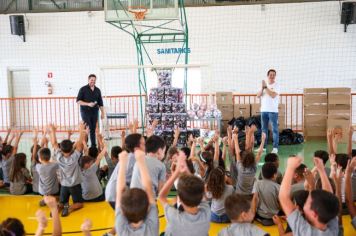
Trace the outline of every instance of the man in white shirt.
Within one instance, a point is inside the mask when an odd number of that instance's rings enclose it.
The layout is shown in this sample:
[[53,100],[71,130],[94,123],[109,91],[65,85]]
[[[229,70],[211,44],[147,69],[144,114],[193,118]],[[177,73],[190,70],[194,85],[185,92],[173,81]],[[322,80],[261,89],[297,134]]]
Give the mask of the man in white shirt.
[[278,117],[279,92],[279,85],[275,82],[276,72],[274,69],[270,69],[267,73],[267,80],[262,80],[262,86],[261,90],[257,93],[257,97],[261,98],[261,114],[262,132],[267,134],[265,145],[267,145],[268,131],[268,124],[270,121],[272,126],[273,140],[273,148],[272,153],[278,153],[279,139],[279,135],[278,124],[279,126]]

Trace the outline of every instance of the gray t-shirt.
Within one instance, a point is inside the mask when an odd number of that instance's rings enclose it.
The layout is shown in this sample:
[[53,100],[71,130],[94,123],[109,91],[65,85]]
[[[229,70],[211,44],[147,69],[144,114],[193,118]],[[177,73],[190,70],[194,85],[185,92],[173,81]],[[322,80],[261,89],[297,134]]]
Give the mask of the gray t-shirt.
[[119,235],[132,236],[157,236],[159,233],[159,228],[158,209],[156,204],[152,204],[151,206],[150,204],[149,210],[145,219],[140,227],[136,228],[131,227],[128,221],[125,216],[124,217],[120,209],[118,209],[116,213],[115,225],[117,234]]
[[300,211],[296,209],[287,217],[287,221],[293,233],[293,236],[334,236],[338,235],[339,228],[338,221],[337,217],[329,221],[327,225],[327,229],[324,231],[322,231],[314,227],[307,222],[305,218],[301,215]]
[[38,163],[34,162],[32,162],[31,165],[32,184],[32,186],[33,192],[38,193],[39,193],[39,177],[38,173],[36,169],[36,165],[38,165]]
[[180,211],[172,206],[168,204],[164,205],[165,216],[167,221],[167,224],[165,232],[165,236],[184,236],[188,235],[201,236],[207,236],[210,226],[210,220],[211,214],[210,207],[208,202],[203,202],[198,206],[199,210],[198,213],[194,215],[188,213],[184,211]]
[[224,202],[225,204],[225,199],[229,196],[235,191],[232,185],[225,185],[225,187],[223,195],[218,199],[213,198],[210,192],[207,193],[208,198],[212,198],[211,206],[211,212],[213,212],[215,214],[220,216],[225,214],[225,209]]
[[58,163],[50,162],[46,164],[38,164],[36,165],[36,169],[39,175],[39,193],[42,195],[54,195],[59,193],[59,182],[57,176],[57,172],[59,168],[59,167]]
[[54,160],[58,162],[60,171],[59,170],[61,184],[62,186],[71,187],[80,184],[82,181],[81,173],[78,161],[81,156],[81,153],[76,150],[68,157],[64,157],[62,153],[59,149],[57,149],[54,156]]
[[30,179],[31,178],[29,170],[26,168],[22,168],[20,173],[15,181],[10,181],[10,193],[14,195],[21,195],[26,193],[26,180]]
[[115,165],[107,153],[105,156],[105,158],[108,168],[108,178],[109,180],[117,164],[116,162]]
[[94,163],[87,169],[82,171],[83,178],[83,182],[81,183],[82,191],[82,196],[84,200],[91,200],[96,198],[102,195],[103,191],[102,187],[96,174],[97,169],[98,171],[98,166]]
[[10,183],[9,176],[9,174],[12,162],[14,158],[14,156],[10,156],[12,157],[9,157],[6,161],[4,157],[2,159],[2,165],[3,175],[3,179],[4,183]]
[[280,187],[280,185],[275,182],[271,180],[266,179],[255,181],[254,192],[258,193],[258,197],[259,199],[257,209],[257,214],[263,218],[272,219],[273,215],[277,215],[280,210],[280,206],[279,203],[278,198]]
[[[148,169],[149,174],[151,178],[153,190],[153,196],[155,199],[158,195],[159,189],[159,184],[160,182],[164,183],[166,180],[166,168],[163,162],[162,162],[154,157],[149,157],[148,155],[145,159],[145,162]],[[141,188],[142,190],[142,185],[140,172],[137,164],[135,164],[134,167],[131,182],[130,188]]]
[[[105,189],[105,193],[106,201],[111,202],[115,202],[116,200],[116,188],[118,173],[120,163],[117,163],[117,164],[107,184]],[[133,169],[135,162],[135,157],[133,153],[129,153],[128,157],[129,159],[129,161],[127,165],[126,174],[126,183],[129,187],[131,181],[131,177],[132,175]],[[131,172],[130,170],[131,168]]]
[[239,161],[236,162],[237,172],[237,178],[236,189],[236,193],[241,194],[251,194],[252,192],[255,179],[256,171],[257,170],[256,166],[247,168],[243,167],[241,162]]
[[223,228],[218,234],[218,236],[239,236],[237,235],[246,236],[269,236],[269,234],[261,229],[255,225],[250,223],[232,223],[227,227]]

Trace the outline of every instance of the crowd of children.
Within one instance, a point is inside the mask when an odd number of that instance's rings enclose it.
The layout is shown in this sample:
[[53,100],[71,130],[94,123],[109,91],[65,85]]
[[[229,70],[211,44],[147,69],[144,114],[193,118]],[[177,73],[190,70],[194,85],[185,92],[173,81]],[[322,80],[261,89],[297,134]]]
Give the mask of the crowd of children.
[[[130,125],[130,135],[122,134],[122,146],[113,146],[108,155],[108,147],[101,135],[97,132],[98,147],[87,147],[88,133],[84,123],[79,125],[79,135],[74,143],[71,139],[71,133],[62,142],[57,142],[56,125],[50,125],[43,130],[40,143],[38,132],[34,132],[33,145],[31,149],[31,169],[27,169],[26,154],[17,152],[22,133],[13,134],[10,129],[1,144],[0,187],[9,190],[10,194],[20,195],[34,192],[43,196],[38,205],[50,207],[53,224],[53,235],[62,235],[59,213],[63,217],[84,206],[85,202],[107,201],[115,211],[115,226],[104,235],[159,235],[159,221],[157,201],[162,204],[167,225],[162,235],[171,236],[182,235],[207,236],[211,223],[231,223],[218,234],[222,236],[239,235],[270,235],[252,223],[255,220],[266,226],[276,225],[280,235],[306,236],[311,235],[343,235],[342,214],[349,214],[356,229],[356,208],[354,204],[356,190],[356,150],[352,148],[352,136],[354,129],[350,127],[348,148],[345,154],[337,152],[339,137],[330,130],[327,135],[328,151],[317,150],[313,157],[314,166],[307,167],[300,156],[289,156],[285,174],[280,173],[278,155],[274,153],[266,154],[260,175],[257,174],[257,166],[264,151],[266,136],[263,132],[260,147],[255,151],[255,126],[245,127],[246,139],[239,141],[238,128],[230,126],[227,130],[227,136],[222,138],[217,130],[208,143],[201,138],[188,137],[187,147],[177,148],[179,129],[175,130],[174,140],[172,146],[167,146],[162,138],[153,134],[156,122],[146,130],[145,136],[138,133],[136,125]],[[19,220],[9,217],[0,224],[0,235],[25,236],[25,228]],[[47,218],[40,209],[36,214],[38,225],[36,235],[42,235],[47,225]],[[81,227],[84,235],[90,235],[92,224],[90,220],[85,220]],[[176,190],[177,196],[176,200],[168,198],[170,190]],[[102,185],[101,178],[109,179],[104,191]],[[283,225],[283,220],[287,220],[287,229]],[[101,159],[106,159],[106,165],[102,165]],[[68,204],[71,195],[74,204]],[[59,196],[58,204],[53,196]],[[329,160],[330,168],[325,166]]]

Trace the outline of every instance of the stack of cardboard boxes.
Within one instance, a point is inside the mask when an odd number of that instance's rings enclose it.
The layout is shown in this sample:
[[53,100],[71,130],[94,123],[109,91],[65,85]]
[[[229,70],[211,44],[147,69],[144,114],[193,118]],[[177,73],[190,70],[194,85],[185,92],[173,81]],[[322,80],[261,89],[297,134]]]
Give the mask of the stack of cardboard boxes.
[[321,137],[325,138],[327,129],[328,100],[328,96],[327,89],[321,88],[305,88],[304,91],[304,135],[307,139],[314,137]]
[[222,117],[222,122],[221,131],[224,135],[226,132],[226,130],[228,126],[228,122],[233,118],[234,114],[233,96],[232,92],[216,92],[216,100],[217,108],[221,111]]
[[347,142],[348,136],[348,130],[350,125],[351,109],[351,88],[328,88],[328,110],[327,129],[334,129],[334,133],[339,133],[342,138],[341,139],[342,142]]

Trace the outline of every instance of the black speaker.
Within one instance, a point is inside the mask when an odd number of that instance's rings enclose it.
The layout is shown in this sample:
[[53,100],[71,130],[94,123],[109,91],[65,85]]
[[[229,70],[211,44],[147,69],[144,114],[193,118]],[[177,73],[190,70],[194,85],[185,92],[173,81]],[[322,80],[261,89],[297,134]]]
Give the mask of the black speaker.
[[343,2],[342,5],[341,20],[341,24],[347,24],[345,25],[351,24],[355,24],[356,22],[356,2]]
[[11,34],[14,35],[18,35],[20,36],[25,35],[25,31],[24,16],[22,15],[10,15],[10,20]]

